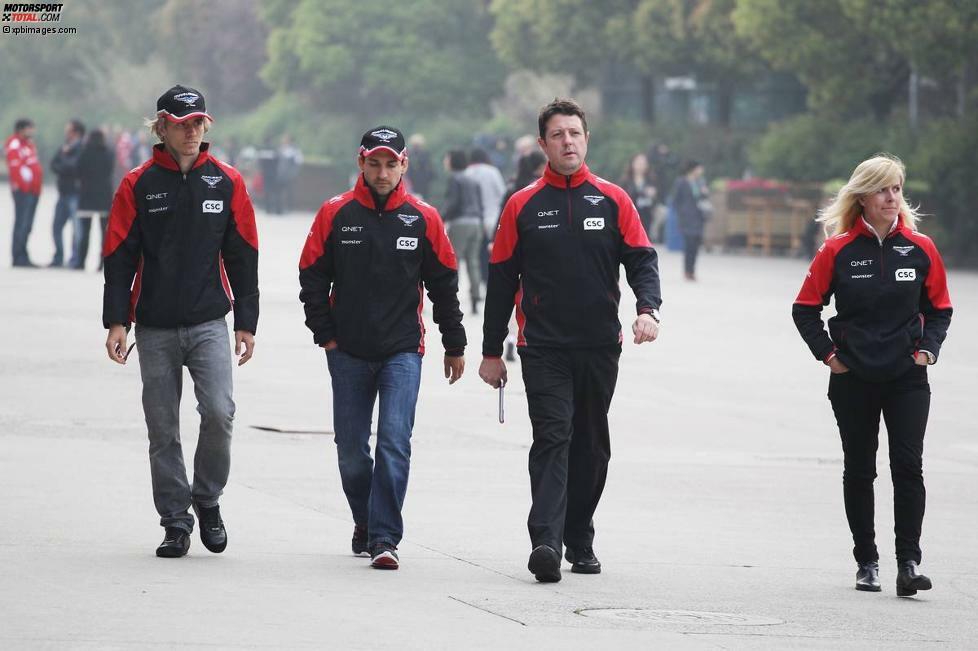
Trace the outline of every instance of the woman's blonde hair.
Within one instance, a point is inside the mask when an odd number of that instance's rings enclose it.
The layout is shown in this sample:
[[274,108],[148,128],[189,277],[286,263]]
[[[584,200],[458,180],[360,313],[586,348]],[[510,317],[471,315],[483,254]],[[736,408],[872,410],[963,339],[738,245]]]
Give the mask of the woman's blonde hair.
[[[879,153],[861,163],[856,167],[847,183],[842,187],[830,203],[819,214],[817,221],[823,223],[826,236],[837,235],[849,231],[864,211],[859,200],[886,187],[893,185],[903,185],[906,177],[905,166],[899,158],[887,153]],[[900,199],[899,218],[905,226],[915,230],[919,215],[916,208],[909,206],[905,196]]]

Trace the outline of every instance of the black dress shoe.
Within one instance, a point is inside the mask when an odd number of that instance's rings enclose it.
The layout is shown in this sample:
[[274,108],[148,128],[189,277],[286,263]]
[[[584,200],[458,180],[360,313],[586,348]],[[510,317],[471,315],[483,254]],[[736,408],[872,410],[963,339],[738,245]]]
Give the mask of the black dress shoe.
[[859,563],[857,572],[855,589],[860,591],[881,592],[881,587],[879,576],[879,565],[877,561],[873,561],[865,563]]
[[224,523],[221,517],[219,506],[205,507],[195,503],[194,508],[199,520],[199,524],[201,541],[207,549],[213,553],[220,553],[224,551],[227,545],[227,535]]
[[355,525],[351,543],[352,551],[354,555],[359,556],[366,554],[369,554],[368,543],[368,532],[366,528]]
[[916,561],[900,561],[898,564],[898,573],[896,581],[897,596],[905,597],[915,595],[918,590],[930,590],[932,587],[932,582],[928,577],[920,573]]
[[596,557],[591,546],[581,548],[574,548],[568,547],[565,552],[565,559],[572,564],[571,573],[590,574],[598,574],[602,571],[600,562]]
[[549,546],[545,545],[539,545],[533,549],[529,558],[528,565],[529,571],[534,574],[536,580],[543,583],[558,582],[561,580],[560,562],[560,555],[556,550]]
[[163,541],[156,550],[156,556],[164,558],[174,558],[181,557],[187,554],[190,546],[190,538],[189,533],[182,529],[174,527],[167,527],[165,531],[165,536]]

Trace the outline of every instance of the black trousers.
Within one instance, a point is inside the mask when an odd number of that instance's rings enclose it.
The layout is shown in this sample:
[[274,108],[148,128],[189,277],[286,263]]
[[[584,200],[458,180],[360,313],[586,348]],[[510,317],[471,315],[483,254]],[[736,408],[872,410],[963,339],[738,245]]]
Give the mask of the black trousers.
[[544,543],[560,551],[562,541],[570,548],[590,547],[594,538],[593,516],[604,488],[610,456],[610,442],[607,416],[616,384],[621,346],[587,349],[521,348],[520,353],[533,436],[529,457],[532,504],[528,520],[528,529],[533,548]]
[[880,419],[881,413],[887,428],[890,462],[890,470],[894,491],[895,546],[897,561],[921,561],[920,538],[925,506],[925,490],[922,472],[923,442],[930,405],[930,392],[926,366],[915,366],[902,376],[892,381],[878,383],[865,381],[852,373],[831,374],[828,393],[839,428],[844,452],[843,490],[847,518],[854,542],[854,556],[857,562],[877,561],[879,557],[875,542],[874,513],[874,488]]
[[703,238],[702,234],[688,234],[684,233],[684,270],[687,275],[692,276],[695,274],[695,270],[698,254]]

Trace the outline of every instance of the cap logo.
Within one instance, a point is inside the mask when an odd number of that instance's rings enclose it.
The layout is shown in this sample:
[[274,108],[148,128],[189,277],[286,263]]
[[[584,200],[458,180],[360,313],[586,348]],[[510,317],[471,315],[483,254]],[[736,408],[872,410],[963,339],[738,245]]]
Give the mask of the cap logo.
[[192,106],[196,103],[200,96],[191,92],[187,92],[185,93],[181,93],[174,96],[175,100],[182,102],[188,106]]
[[389,142],[397,137],[396,133],[390,130],[386,129],[382,129],[375,131],[371,132],[371,135],[386,143]]
[[216,184],[220,182],[223,178],[223,176],[207,176],[203,175],[200,177],[211,189],[215,188]]

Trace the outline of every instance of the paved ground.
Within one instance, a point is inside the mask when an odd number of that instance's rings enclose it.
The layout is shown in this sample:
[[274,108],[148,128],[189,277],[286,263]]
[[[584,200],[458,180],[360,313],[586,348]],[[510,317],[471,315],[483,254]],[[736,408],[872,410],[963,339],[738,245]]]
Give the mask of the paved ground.
[[[93,270],[83,272],[9,269],[10,199],[0,190],[0,392],[0,648],[268,647],[303,648],[503,648],[973,647],[978,636],[978,502],[975,388],[978,377],[978,275],[952,272],[950,282],[957,313],[939,365],[932,369],[933,406],[924,459],[929,499],[924,531],[924,568],[937,587],[913,601],[894,597],[891,491],[881,447],[878,518],[884,587],[882,594],[856,593],[841,495],[841,451],[826,395],[827,371],[812,360],[790,321],[790,304],[805,272],[806,260],[704,255],[697,285],[680,281],[678,256],[663,252],[664,326],[659,343],[625,348],[613,411],[613,458],[607,489],[596,519],[603,575],[583,577],[568,573],[559,585],[537,585],[526,571],[529,428],[519,374],[513,366],[506,425],[497,424],[495,395],[476,376],[482,322],[466,317],[471,345],[466,378],[450,388],[440,376],[440,356],[431,355],[425,365],[399,573],[379,573],[349,554],[350,523],[329,434],[273,434],[255,429],[331,430],[330,394],[324,360],[302,324],[295,265],[312,215],[260,219],[262,312],[255,360],[235,372],[237,413],[232,477],[222,504],[231,537],[227,553],[211,556],[195,538],[189,557],[171,562],[152,555],[161,535],[151,498],[137,362],[121,368],[106,360],[100,318],[102,280]],[[36,262],[50,260],[49,227],[55,192],[46,191],[30,246]],[[183,408],[187,454],[195,445],[195,402],[189,390]]]

